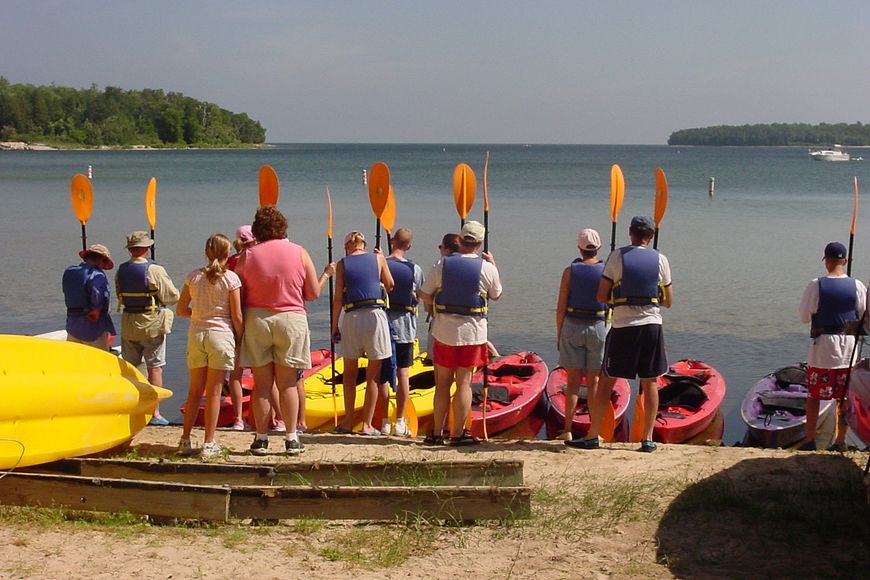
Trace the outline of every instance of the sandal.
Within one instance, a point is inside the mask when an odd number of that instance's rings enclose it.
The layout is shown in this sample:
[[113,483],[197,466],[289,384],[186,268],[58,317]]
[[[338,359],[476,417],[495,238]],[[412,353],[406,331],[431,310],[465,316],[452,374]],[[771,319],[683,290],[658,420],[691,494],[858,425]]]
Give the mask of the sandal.
[[423,445],[435,445],[439,446],[445,444],[445,439],[443,435],[435,435],[434,433],[430,433],[426,435],[423,441]]
[[471,435],[469,431],[466,428],[459,437],[451,437],[450,440],[449,445],[454,447],[459,446],[465,446],[476,445],[480,443],[479,439]]
[[640,451],[649,453],[654,452],[657,448],[657,444],[653,441],[647,440],[643,440],[641,443]]
[[564,443],[567,446],[574,448],[590,450],[599,449],[600,447],[600,441],[598,437],[595,437],[583,439],[579,438],[577,439],[565,440]]
[[376,429],[367,432],[365,431],[359,431],[358,434],[364,436],[381,436],[382,432]]
[[338,425],[333,429],[332,433],[335,434],[352,434],[352,430],[347,429],[340,425]]

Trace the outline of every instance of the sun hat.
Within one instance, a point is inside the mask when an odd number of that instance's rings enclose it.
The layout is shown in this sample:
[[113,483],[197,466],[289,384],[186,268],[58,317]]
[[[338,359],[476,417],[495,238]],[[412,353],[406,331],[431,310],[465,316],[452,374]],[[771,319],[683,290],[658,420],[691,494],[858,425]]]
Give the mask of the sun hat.
[[139,247],[151,247],[155,242],[150,238],[148,233],[144,231],[134,231],[127,235],[127,239],[126,248],[129,249]]
[[598,250],[601,246],[601,240],[599,234],[595,229],[588,228],[578,232],[578,247],[583,250]]
[[252,232],[252,225],[243,225],[238,227],[236,231],[236,238],[240,240],[243,244],[249,244],[257,240],[256,239]]
[[103,270],[111,270],[114,266],[110,253],[106,246],[99,244],[92,244],[85,250],[80,251],[79,255],[81,259],[86,260],[88,255],[95,254],[103,258]]
[[461,239],[467,243],[482,243],[485,236],[485,228],[480,222],[472,220],[465,223],[461,230],[460,235]]
[[831,258],[841,260],[847,258],[847,252],[846,248],[843,244],[839,242],[834,241],[827,244],[824,250],[824,258]]
[[636,216],[631,219],[630,228],[654,230],[655,226],[654,222],[652,218],[648,216]]

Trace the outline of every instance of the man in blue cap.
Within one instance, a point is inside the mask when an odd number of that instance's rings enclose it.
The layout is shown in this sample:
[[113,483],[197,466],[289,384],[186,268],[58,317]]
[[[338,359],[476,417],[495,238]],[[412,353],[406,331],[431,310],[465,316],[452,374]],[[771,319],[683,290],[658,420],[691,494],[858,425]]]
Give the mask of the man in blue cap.
[[595,397],[590,429],[586,438],[564,442],[568,446],[584,449],[595,449],[599,447],[599,433],[606,406],[610,404],[613,387],[618,378],[639,379],[644,400],[644,428],[640,451],[653,452],[657,448],[652,439],[655,420],[658,409],[658,394],[656,379],[667,371],[668,367],[662,330],[661,305],[668,308],[672,305],[673,295],[669,263],[666,257],[650,246],[655,230],[654,220],[646,215],[632,218],[629,230],[631,245],[620,248],[610,254],[603,271],[596,298],[599,303],[611,303],[613,307],[612,325],[606,339],[603,371]]
[[[811,324],[810,331],[811,341],[807,357],[807,384],[809,393],[806,404],[806,435],[800,450],[814,451],[817,424],[821,400],[839,399],[844,395],[848,387],[849,370],[854,363],[856,331],[864,316],[867,290],[863,283],[846,275],[847,251],[843,243],[831,242],[825,246],[824,259],[827,276],[812,279],[803,293],[799,309],[801,322]],[[838,412],[836,441],[828,450],[845,451],[846,426]]]

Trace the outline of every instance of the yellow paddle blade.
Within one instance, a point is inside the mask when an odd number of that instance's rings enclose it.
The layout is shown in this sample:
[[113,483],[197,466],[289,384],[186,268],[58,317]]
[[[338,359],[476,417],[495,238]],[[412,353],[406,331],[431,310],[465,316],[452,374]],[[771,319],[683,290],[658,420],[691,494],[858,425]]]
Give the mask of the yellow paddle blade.
[[850,234],[853,235],[855,234],[859,205],[859,196],[858,179],[855,175],[853,179],[854,195],[854,199],[853,212],[850,230]]
[[279,197],[279,182],[278,177],[274,169],[268,165],[262,165],[259,170],[259,203],[260,207],[267,205],[277,205]]
[[644,433],[644,417],[645,413],[642,393],[639,393],[637,398],[632,420],[630,435],[630,440],[633,442],[639,442],[642,440]]
[[484,212],[489,212],[489,201],[487,184],[488,170],[488,165],[490,157],[490,153],[491,152],[487,151],[485,157],[483,176],[483,183],[484,205]]
[[476,187],[476,178],[472,168],[463,162],[455,166],[453,177],[453,187],[455,207],[461,219],[465,219],[469,213],[475,199]]
[[328,208],[327,219],[327,236],[330,241],[333,236],[333,208],[331,196],[328,186],[326,189],[326,195]]
[[396,212],[396,204],[394,191],[391,185],[390,187],[386,205],[381,217],[381,223],[384,229],[388,234],[392,233],[395,224]]
[[624,199],[625,185],[624,177],[621,169],[618,164],[614,164],[611,169],[611,186],[610,207],[611,221],[615,224],[618,220],[618,215],[622,207]]
[[389,199],[390,189],[390,172],[388,166],[382,162],[378,162],[371,166],[368,177],[368,189],[370,205],[374,214],[377,219],[381,219]]
[[145,194],[145,211],[150,227],[152,230],[156,228],[157,218],[156,195],[157,189],[157,181],[155,177],[152,177],[149,181]]
[[90,181],[87,177],[81,174],[75,174],[71,181],[70,191],[72,208],[77,218],[83,226],[86,224],[90,216],[93,205],[93,194],[92,185]]
[[656,227],[658,228],[666,210],[668,199],[668,185],[666,176],[664,170],[660,168],[656,168],[655,173],[656,187],[655,191],[654,214],[654,219]]

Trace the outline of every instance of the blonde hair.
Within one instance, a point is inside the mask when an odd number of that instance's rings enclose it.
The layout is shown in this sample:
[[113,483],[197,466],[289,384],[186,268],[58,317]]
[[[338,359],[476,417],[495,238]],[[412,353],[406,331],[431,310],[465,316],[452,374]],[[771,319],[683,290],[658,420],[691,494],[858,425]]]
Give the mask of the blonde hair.
[[215,284],[218,280],[227,270],[226,265],[226,261],[229,255],[231,244],[230,240],[222,234],[217,233],[210,236],[207,241],[205,247],[205,254],[209,262],[204,271],[210,283]]
[[396,248],[403,250],[407,250],[410,248],[413,238],[411,230],[407,228],[403,227],[396,230],[392,238],[393,243]]
[[357,231],[353,231],[346,236],[345,247],[346,253],[349,248],[355,249],[359,246],[366,247],[366,242],[365,237],[362,233]]

